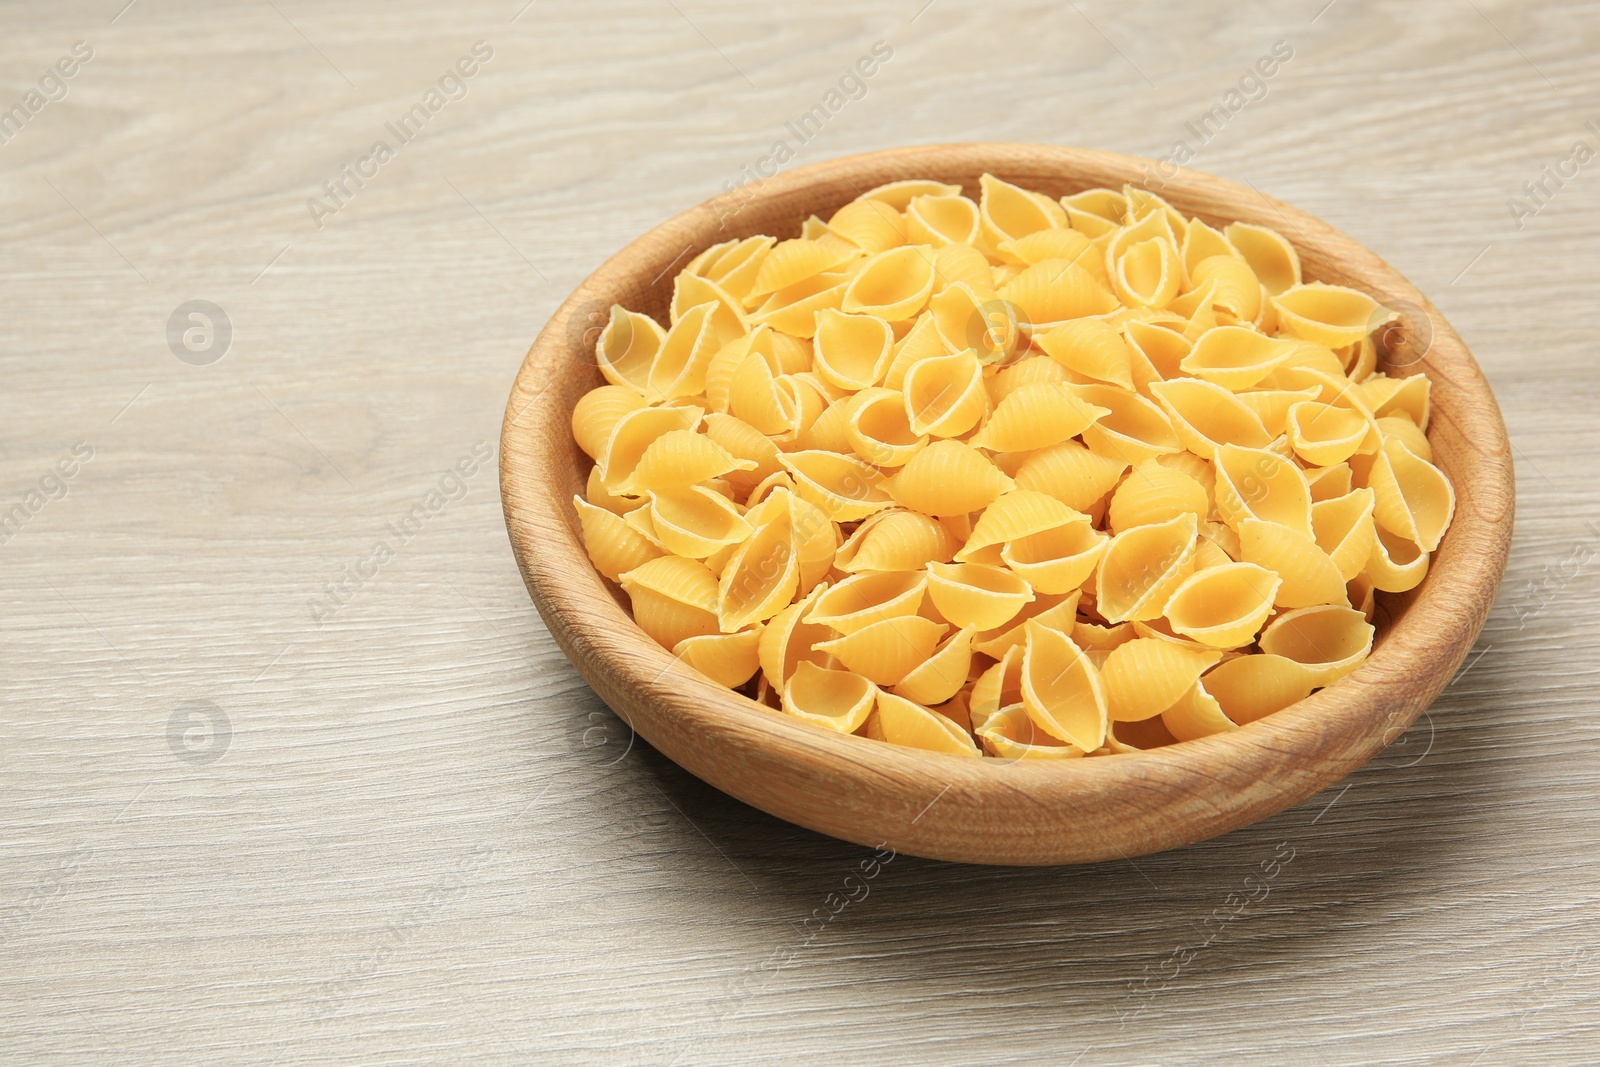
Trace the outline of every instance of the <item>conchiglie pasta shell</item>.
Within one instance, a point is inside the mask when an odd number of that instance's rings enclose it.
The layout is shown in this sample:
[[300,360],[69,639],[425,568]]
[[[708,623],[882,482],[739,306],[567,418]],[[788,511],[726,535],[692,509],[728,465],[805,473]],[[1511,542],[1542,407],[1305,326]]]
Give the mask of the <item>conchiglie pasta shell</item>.
[[1178,741],[1192,740],[1238,728],[1236,724],[1228,717],[1217,700],[1206,690],[1203,679],[1197,679],[1181,699],[1162,713],[1161,721]]
[[1233,223],[1226,227],[1224,233],[1230,245],[1242,255],[1269,295],[1276,296],[1299,284],[1301,279],[1301,268],[1299,258],[1292,244],[1276,231],[1246,223]]
[[1031,622],[1027,624],[1022,673],[1023,703],[1029,718],[1045,732],[1086,752],[1098,749],[1104,742],[1108,719],[1107,697],[1099,673],[1088,658],[1065,633]]
[[851,314],[830,309],[818,313],[815,340],[815,369],[823,378],[844,390],[856,391],[876,384],[887,370],[892,355],[894,338],[887,322],[871,314]]
[[737,459],[708,436],[689,430],[670,430],[654,440],[645,450],[624,488],[632,492],[679,489],[737,472],[754,471],[758,465],[751,461]]
[[1068,441],[1034,453],[1018,468],[1014,483],[1020,488],[1044,493],[1080,512],[1087,512],[1113,489],[1129,465],[1127,461],[1103,456],[1076,442]]
[[882,201],[858,199],[843,206],[828,221],[829,229],[860,247],[870,254],[882,252],[906,244],[906,223],[902,212]]
[[972,661],[972,640],[976,632],[970,628],[962,628],[949,635],[926,660],[912,669],[895,685],[894,692],[897,696],[929,707],[951,700],[966,683]]
[[1112,623],[1159,618],[1167,601],[1182,581],[1193,572],[1198,526],[1193,514],[1185,513],[1167,522],[1136,527],[1119,533],[1111,540],[1096,570],[1097,609],[1105,619]]
[[1279,607],[1295,608],[1324,604],[1346,604],[1345,581],[1333,561],[1310,536],[1274,522],[1246,519],[1239,527],[1242,559],[1276,573],[1283,580],[1273,600]]
[[645,401],[639,393],[625,386],[609,385],[592,389],[577,401],[572,414],[571,421],[574,438],[584,452],[592,458],[598,458],[617,422],[625,415],[645,407]]
[[1223,662],[1203,676],[1202,680],[1207,690],[1230,720],[1241,725],[1256,721],[1304,699],[1315,687],[1310,672],[1292,660],[1277,655],[1244,655]]
[[1423,430],[1406,415],[1388,415],[1375,420],[1383,441],[1397,440],[1416,456],[1431,463],[1433,459],[1433,450]]
[[1013,241],[1001,242],[998,248],[1000,255],[1008,261],[1030,266],[1049,260],[1059,260],[1069,263],[1079,263],[1087,268],[1095,259],[1092,243],[1086,235],[1073,229],[1053,228],[1039,231]]
[[845,522],[859,520],[889,505],[892,500],[882,476],[873,466],[853,457],[829,452],[804,450],[784,455],[781,461],[794,479],[798,496],[820,508],[832,521]]
[[1447,477],[1436,467],[1412,453],[1399,440],[1384,441],[1368,475],[1367,483],[1375,495],[1374,517],[1378,525],[1396,535],[1416,543],[1427,553],[1436,549],[1453,516],[1455,501],[1453,488]]
[[979,757],[981,752],[966,731],[953,721],[908,699],[881,692],[878,696],[876,715],[884,740],[892,744],[955,755]]
[[749,680],[759,668],[758,646],[761,633],[759,628],[751,628],[741,632],[690,637],[678,643],[673,650],[675,656],[688,665],[706,675],[719,684],[735,689]]
[[849,448],[868,462],[879,467],[895,467],[903,465],[927,442],[927,436],[914,433],[910,424],[904,397],[899,391],[883,388],[870,388],[859,392],[848,406],[849,415],[845,430]]
[[1418,586],[1425,576],[1429,565],[1429,555],[1414,542],[1395,535],[1378,526],[1372,549],[1364,572],[1377,590],[1388,592],[1403,592]]
[[1370,296],[1349,288],[1315,282],[1296,286],[1272,297],[1271,302],[1277,313],[1280,330],[1331,348],[1356,343],[1394,315],[1385,312]]
[[1004,241],[1014,241],[1041,230],[1066,226],[1066,214],[1060,205],[1047,197],[1021,188],[986,174],[980,178],[980,218],[984,235],[994,246]]
[[983,253],[969,244],[955,244],[939,248],[934,254],[935,278],[935,295],[952,285],[963,284],[978,293],[988,293],[993,287],[993,279],[990,265]]
[[1313,685],[1327,685],[1353,670],[1371,651],[1375,629],[1359,610],[1339,605],[1319,605],[1287,612],[1274,619],[1263,632],[1259,642],[1263,653],[1280,656],[1298,663],[1309,672]]
[[1289,359],[1297,347],[1295,341],[1274,339],[1242,326],[1217,326],[1198,336],[1189,354],[1180,361],[1179,367],[1183,373],[1210,381],[1236,393],[1253,388],[1276,368]]
[[879,685],[890,686],[897,684],[913,670],[931,657],[946,629],[944,625],[915,615],[883,619],[817,646],[835,656],[844,667]]
[[1037,338],[1037,344],[1049,357],[1069,370],[1088,378],[1121,386],[1125,389],[1133,389],[1131,352],[1123,336],[1115,327],[1100,319],[1078,319],[1055,327]]
[[959,562],[970,562],[984,549],[1087,518],[1048,494],[1018,488],[1005,493],[984,510],[967,541],[954,558]]
[[1237,648],[1250,643],[1271,612],[1281,580],[1277,574],[1252,563],[1234,563],[1223,557],[1223,562],[1198,570],[1177,587],[1164,607],[1164,614],[1174,632],[1209,646],[1221,649]]
[[737,544],[751,535],[751,528],[740,514],[738,507],[721,494],[700,486],[650,492],[649,516],[656,539],[673,554],[702,560],[724,546]]
[[1254,410],[1241,397],[1214,383],[1191,377],[1151,383],[1150,394],[1166,413],[1185,448],[1208,460],[1212,459],[1217,445],[1228,444],[1258,449],[1267,447],[1273,439]]
[[718,613],[720,630],[725,633],[732,633],[768,619],[790,603],[799,588],[799,564],[790,512],[786,500],[780,498],[763,505],[760,510],[760,523],[748,540],[738,546],[722,570],[719,582]]
[[993,365],[1004,363],[1027,342],[1023,326],[1029,322],[1024,313],[1012,303],[994,294],[991,290],[976,288],[964,282],[957,282],[944,288],[933,297],[929,305],[937,332],[949,351],[973,350],[982,363]]
[[671,650],[688,637],[719,633],[716,616],[717,579],[705,565],[697,561],[676,556],[662,556],[621,574],[618,581],[632,600],[635,620],[642,629],[661,645]]
[[705,416],[706,436],[715,442],[736,459],[749,463],[750,467],[730,472],[726,475],[736,488],[747,494],[756,483],[782,470],[779,449],[762,433],[743,421],[727,414],[712,413]]
[[971,200],[959,195],[932,195],[913,198],[906,207],[906,233],[909,240],[939,248],[954,244],[969,244],[978,238],[980,224],[977,206]]
[[946,183],[928,179],[904,179],[886,183],[861,194],[857,199],[863,201],[880,201],[899,211],[905,211],[911,202],[920,197],[956,197],[961,195],[962,187],[958,184]]
[[901,322],[913,318],[924,308],[933,292],[935,281],[935,261],[932,253],[922,246],[904,246],[869,257],[849,284],[841,304],[846,313],[869,315],[888,322]]
[[1376,530],[1373,517],[1374,497],[1371,489],[1359,489],[1329,500],[1314,502],[1312,506],[1313,531],[1319,547],[1327,553],[1346,582],[1353,580],[1366,566],[1376,539]]
[[1106,457],[1132,464],[1181,449],[1181,444],[1169,420],[1156,404],[1132,391],[1109,385],[1086,385],[1073,387],[1081,398],[1109,411],[1083,432],[1083,440],[1090,449]]
[[1156,236],[1132,244],[1119,255],[1111,269],[1112,286],[1117,296],[1128,306],[1161,308],[1172,302],[1183,280],[1180,257],[1172,241],[1164,237]]
[[1065,259],[1046,259],[1027,267],[999,288],[998,295],[1022,309],[1031,323],[1050,323],[1109,313],[1118,307],[1115,296],[1082,266]]
[[993,407],[1017,390],[1030,385],[1066,383],[1072,380],[1065,368],[1050,358],[1040,355],[1031,355],[1000,368],[986,379],[985,387]]
[[1041,594],[1064,594],[1077,589],[1093,574],[1109,542],[1108,536],[1094,530],[1088,516],[1080,516],[1077,520],[1043,531],[1008,541],[1001,553],[1002,562]]
[[663,550],[626,524],[622,517],[575,496],[574,505],[579,514],[582,536],[586,551],[598,571],[610,580],[617,581],[621,574],[663,554]]
[[955,441],[934,441],[921,450],[896,474],[882,483],[889,494],[901,506],[936,517],[966,514],[987,507],[1003,493],[1015,486],[1013,482],[972,446]]
[[995,659],[1002,659],[1010,649],[1021,647],[1025,642],[1028,624],[1032,623],[1069,633],[1075,623],[1075,617],[1081,594],[1076,590],[1066,595],[1052,595],[1040,594],[1031,602],[1025,605],[1015,618],[1000,627],[976,634],[973,643],[974,650]]
[[1074,230],[1081,232],[1092,239],[1111,233],[1120,227],[1127,216],[1128,207],[1126,197],[1119,191],[1103,188],[1093,188],[1079,193],[1061,197],[1060,202]]
[[1241,322],[1254,322],[1259,316],[1262,308],[1263,290],[1260,282],[1245,260],[1231,253],[1212,256],[1202,260],[1189,270],[1196,288],[1214,281],[1215,287],[1211,298],[1214,308],[1225,309]]
[[1216,448],[1213,461],[1217,476],[1215,491],[1217,509],[1223,520],[1237,530],[1245,520],[1259,519],[1281,524],[1309,538],[1311,534],[1311,503],[1309,489],[1299,468],[1274,451],[1226,445]]
[[827,272],[771,294],[762,305],[748,316],[751,323],[767,325],[779,332],[799,338],[811,338],[815,333],[817,312],[840,307],[850,278],[840,274]]
[[905,376],[910,367],[926,358],[949,354],[949,350],[938,333],[931,314],[925,311],[896,344],[890,365],[883,378],[884,387],[895,390],[902,390]]
[[1199,264],[1210,257],[1231,256],[1244,260],[1227,240],[1225,236],[1202,221],[1196,219],[1189,222],[1181,243],[1181,251],[1185,269],[1192,279]]
[[848,634],[885,619],[915,616],[926,592],[926,575],[921,572],[870,572],[853,575],[828,588],[824,594],[812,603],[804,621],[832,628],[842,634]]
[[699,424],[703,411],[694,407],[648,407],[629,412],[618,419],[598,461],[601,479],[612,492],[621,492],[648,448],[659,437],[674,430],[694,430]]
[[969,563],[930,563],[925,566],[928,573],[928,594],[942,615],[957,627],[978,630],[991,630],[1013,619],[1023,606],[1034,599],[1034,593],[1026,581],[1005,568]]
[[1418,374],[1409,377],[1391,378],[1384,375],[1375,376],[1362,384],[1359,390],[1366,405],[1377,418],[1393,415],[1404,415],[1424,432],[1429,426],[1431,382],[1425,375]]
[[911,432],[919,436],[955,437],[970,431],[983,417],[987,410],[987,394],[983,386],[982,366],[971,348],[950,355],[929,357],[912,365],[906,373],[903,388],[904,402]]
[[1137,638],[1112,648],[1099,672],[1104,689],[1109,718],[1120,721],[1139,721],[1157,716],[1178,701],[1206,670],[1217,663],[1221,656],[1219,652],[1201,652],[1158,639]]
[[980,741],[991,756],[1009,761],[1040,758],[1077,758],[1087,754],[1084,749],[1051,736],[1036,725],[1023,704],[1017,703],[1004,708],[987,718],[982,726],[975,729]]
[[814,725],[844,734],[853,733],[862,726],[873,709],[877,691],[876,686],[866,679],[849,672],[827,669],[810,662],[801,661],[783,688],[783,707],[786,712]]
[[1112,494],[1108,510],[1109,527],[1118,532],[1137,526],[1164,522],[1186,513],[1194,515],[1197,523],[1205,521],[1210,509],[1210,502],[1204,486],[1184,472],[1148,459],[1134,468]]
[[[1319,398],[1320,391],[1316,386],[1302,389],[1258,389],[1237,393],[1238,400],[1254,412],[1270,437],[1275,438],[1287,433],[1287,414],[1289,409],[1298,403]],[[1240,441],[1231,443],[1247,444]],[[1247,447],[1265,447],[1251,445]]]
[[1321,467],[1343,462],[1360,449],[1363,442],[1374,429],[1373,425],[1358,413],[1346,408],[1308,401],[1292,405],[1288,411],[1286,423],[1288,439],[1298,457],[1310,465]]
[[839,550],[834,562],[837,569],[850,574],[873,571],[920,571],[928,562],[948,562],[957,545],[953,537],[935,520],[922,514],[897,508],[879,512],[863,521]]
[[1064,383],[1041,382],[1033,385],[1025,385],[1009,393],[998,405],[981,431],[971,442],[976,446],[1001,452],[1021,452],[1037,450],[1077,436],[1109,411],[1084,401]]
[[809,612],[828,587],[824,585],[815,588],[800,601],[782,609],[770,620],[761,632],[758,653],[764,678],[779,691],[801,661],[821,665],[829,658],[827,653],[816,651],[816,645],[835,636],[835,632],[828,626],[805,622],[803,616]]

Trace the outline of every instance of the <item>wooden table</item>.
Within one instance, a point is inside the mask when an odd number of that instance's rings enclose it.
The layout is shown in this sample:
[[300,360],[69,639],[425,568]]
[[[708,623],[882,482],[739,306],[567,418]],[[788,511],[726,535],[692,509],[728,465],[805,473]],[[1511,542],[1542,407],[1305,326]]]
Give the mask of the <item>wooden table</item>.
[[[0,1057],[9,1063],[569,1063],[1544,1064],[1600,1060],[1600,933],[1596,927],[1600,546],[1593,293],[1600,282],[1600,160],[1572,160],[1576,141],[1600,151],[1600,31],[1589,3],[1299,1],[1238,5],[932,2],[759,5],[663,0],[593,7],[489,0],[433,5],[98,0],[7,8],[0,106],[24,109],[0,130],[0,469],[3,744],[0,766]],[[777,822],[703,786],[627,735],[554,647],[530,605],[507,547],[490,452],[513,371],[557,301],[626,240],[771,158],[780,138],[800,163],[900,143],[993,139],[1080,143],[1160,158],[1187,140],[1194,165],[1302,205],[1374,248],[1430,293],[1474,349],[1496,387],[1515,442],[1521,507],[1509,576],[1477,651],[1425,720],[1349,781],[1265,823],[1183,851],[1079,869],[991,870],[896,857],[879,867],[868,896],[831,915],[843,879],[868,853]],[[893,53],[803,144],[792,128],[878,40]],[[1229,91],[1276,45],[1292,54],[1227,108]]]

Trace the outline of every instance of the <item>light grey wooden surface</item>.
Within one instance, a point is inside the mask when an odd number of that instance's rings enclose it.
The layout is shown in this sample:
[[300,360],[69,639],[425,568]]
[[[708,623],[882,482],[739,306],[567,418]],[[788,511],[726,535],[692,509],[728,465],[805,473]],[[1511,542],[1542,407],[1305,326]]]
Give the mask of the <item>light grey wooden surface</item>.
[[[989,4],[958,0],[766,5],[660,0],[590,6],[491,0],[424,5],[99,0],[0,7],[0,108],[11,106],[81,39],[94,55],[0,150],[0,513],[24,507],[0,552],[0,1059],[15,1064],[538,1063],[1576,1064],[1600,1061],[1600,929],[1596,928],[1600,547],[1594,290],[1600,283],[1600,160],[1590,161],[1519,228],[1506,203],[1581,140],[1600,150],[1596,6],[1492,0]],[[1074,143],[1161,157],[1279,40],[1294,54],[1192,162],[1302,206],[1370,245],[1431,294],[1487,368],[1515,440],[1520,505],[1514,553],[1499,604],[1465,671],[1409,735],[1345,783],[1267,822],[1182,851],[1078,870],[998,870],[895,858],[830,922],[805,924],[868,853],[782,824],[713,792],[628,736],[554,648],[523,590],[504,535],[492,462],[455,481],[445,471],[495,442],[507,387],[527,345],[561,298],[618,246],[669,215],[712,195],[786,136],[800,163],[896,144],[994,139]],[[320,229],[306,202],[373,143],[481,39],[493,58]],[[167,319],[195,298],[221,306],[233,331],[223,359],[197,366],[174,356]],[[894,55],[808,144],[785,131],[880,39]],[[1248,875],[1266,873],[1267,895],[1236,906]]]

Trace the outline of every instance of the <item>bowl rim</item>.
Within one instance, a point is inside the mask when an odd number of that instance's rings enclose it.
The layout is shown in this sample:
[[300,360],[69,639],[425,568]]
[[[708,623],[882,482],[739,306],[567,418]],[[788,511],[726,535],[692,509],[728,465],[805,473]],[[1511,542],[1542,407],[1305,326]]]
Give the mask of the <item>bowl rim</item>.
[[[796,168],[696,205],[646,232],[607,260],[564,301],[529,348],[507,402],[500,442],[502,502],[512,547],[525,583],[550,631],[586,680],[627,724],[668,757],[724,792],[789,821],[847,840],[936,858],[1008,864],[1082,862],[1143,854],[1215,836],[1289,807],[1351,772],[1399,736],[1450,681],[1487,619],[1509,552],[1515,498],[1510,446],[1494,395],[1467,347],[1426,296],[1375,254],[1320,220],[1254,189],[1182,168],[1158,192],[1186,215],[1270,225],[1293,243],[1311,280],[1347,281],[1383,302],[1408,301],[1432,319],[1432,345],[1416,365],[1432,379],[1434,400],[1429,435],[1449,455],[1457,512],[1424,580],[1399,612],[1379,606],[1388,623],[1371,656],[1349,675],[1288,708],[1229,732],[1141,752],[1092,759],[1007,762],[942,755],[824,731],[766,708],[692,670],[639,629],[583,551],[568,489],[546,474],[556,461],[550,442],[569,432],[574,359],[593,374],[572,343],[574,315],[598,301],[645,302],[668,272],[714,241],[746,235],[745,208],[813,199],[819,186],[847,184],[861,192],[888,179],[988,172],[1017,183],[1119,186],[1152,176],[1155,161],[1095,149],[996,142],[915,146],[848,156]],[[640,284],[640,265],[663,264],[654,282]]]

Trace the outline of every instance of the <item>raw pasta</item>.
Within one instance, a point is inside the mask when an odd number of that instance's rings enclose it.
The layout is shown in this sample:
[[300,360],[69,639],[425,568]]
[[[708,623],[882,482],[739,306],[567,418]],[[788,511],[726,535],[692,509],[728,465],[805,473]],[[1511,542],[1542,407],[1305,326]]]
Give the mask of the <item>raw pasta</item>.
[[1057,200],[988,175],[970,199],[958,185],[908,180],[873,189],[787,240],[755,235],[706,248],[674,280],[667,324],[617,305],[595,346],[601,384],[574,405],[571,432],[595,465],[573,508],[595,568],[629,595],[637,624],[688,667],[777,713],[822,729],[947,755],[1007,760],[1118,755],[1233,730],[1285,708],[1354,670],[1373,648],[1375,596],[1415,588],[1449,527],[1456,499],[1428,444],[1429,379],[1382,374],[1371,334],[1394,316],[1365,293],[1304,278],[1294,245],[1273,230],[1239,222],[1215,229],[1141,188],[1090,189]]

